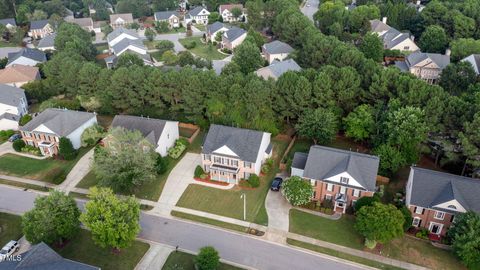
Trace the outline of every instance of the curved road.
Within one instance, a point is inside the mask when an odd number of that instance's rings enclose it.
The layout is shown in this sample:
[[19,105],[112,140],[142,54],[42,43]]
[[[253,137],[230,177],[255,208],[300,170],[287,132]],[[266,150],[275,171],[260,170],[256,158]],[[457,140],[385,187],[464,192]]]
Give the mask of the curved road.
[[[139,238],[172,246],[178,246],[183,249],[196,252],[203,246],[212,245],[219,251],[222,258],[226,260],[253,268],[265,270],[272,269],[278,270],[283,269],[287,270],[296,269],[334,269],[339,270],[372,269],[319,254],[312,253],[265,241],[254,236],[236,233],[199,224],[141,213],[141,222],[142,229]],[[39,195],[36,193],[0,185],[0,211],[20,214],[32,208],[34,200]],[[84,202],[79,201],[80,208]]]

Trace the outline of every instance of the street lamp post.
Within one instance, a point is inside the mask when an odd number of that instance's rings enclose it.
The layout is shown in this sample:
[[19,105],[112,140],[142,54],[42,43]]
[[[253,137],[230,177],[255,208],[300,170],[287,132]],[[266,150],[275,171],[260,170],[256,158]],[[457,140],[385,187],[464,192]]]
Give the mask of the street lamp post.
[[247,194],[243,193],[240,198],[243,198],[244,200],[244,207],[243,207],[244,209],[243,218],[245,222],[246,218],[246,195]]

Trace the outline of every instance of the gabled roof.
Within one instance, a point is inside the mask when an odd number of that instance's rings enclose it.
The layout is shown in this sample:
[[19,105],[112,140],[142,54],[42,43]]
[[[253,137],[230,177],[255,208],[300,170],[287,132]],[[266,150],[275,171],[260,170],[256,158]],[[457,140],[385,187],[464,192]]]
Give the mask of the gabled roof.
[[[478,72],[480,69],[480,54],[472,54],[461,60],[463,61],[467,61],[471,63],[475,71],[478,73]],[[471,59],[472,61],[469,60]]]
[[4,19],[0,19],[0,24],[2,24],[6,26],[9,24],[15,26],[16,26],[16,23],[14,18],[8,18]]
[[48,35],[47,35],[39,41],[37,48],[47,48],[54,47],[55,37],[56,39],[56,33],[52,33]]
[[218,125],[212,124],[204,141],[202,153],[205,154],[210,154],[219,149],[225,146],[229,148],[232,151],[242,160],[250,162],[256,162],[260,149],[261,144],[265,133],[260,131]]
[[119,18],[120,18],[127,23],[133,23],[133,17],[132,13],[123,13],[121,14],[111,14],[110,17],[110,22],[113,23]]
[[99,270],[100,268],[82,263],[63,258],[53,250],[44,243],[42,242],[38,244],[31,247],[31,249],[21,254],[21,260],[11,260],[0,263],[0,270],[62,270],[66,269],[71,270]]
[[274,78],[278,78],[285,73],[289,71],[300,71],[301,67],[292,59],[286,59],[288,60],[280,61],[274,60],[269,66],[261,68],[260,69],[256,71],[257,75],[261,76],[265,78],[270,76]]
[[407,33],[402,33],[395,29],[396,28],[392,28],[389,30],[381,36],[383,42],[387,49],[391,49],[392,48],[404,41],[410,39],[410,35]]
[[78,18],[68,19],[65,21],[76,24],[82,27],[93,27],[93,22],[92,18],[86,17],[88,18]]
[[411,188],[406,191],[410,194],[410,204],[422,207],[437,209],[435,206],[439,204],[448,202],[455,200],[464,207],[467,211],[470,210],[480,214],[480,180],[431,170],[415,167],[411,167],[411,174],[413,173],[411,181]]
[[208,25],[207,26],[207,32],[210,33],[214,33],[223,28],[231,28],[223,23],[217,21],[212,24]]
[[231,28],[222,35],[230,42],[231,42],[235,41],[238,38],[247,33],[244,29],[237,27],[233,27]]
[[32,81],[38,78],[39,78],[39,69],[38,67],[34,67],[22,65],[12,65],[2,70],[0,70],[0,83],[8,83],[25,82]]
[[137,39],[139,39],[139,37],[135,30],[130,29],[122,28],[124,27],[119,27],[107,35],[107,42],[109,43],[116,38],[122,34],[126,34]]
[[238,8],[243,11],[243,5],[241,4],[223,4],[225,5],[220,5],[219,8],[219,12],[220,14],[223,13],[224,10],[227,10],[231,12],[232,9],[234,8]]
[[4,84],[0,84],[0,104],[4,104],[12,106],[18,106],[20,103],[21,98],[25,98],[25,94],[23,89],[11,86]]
[[178,12],[174,11],[158,11],[160,12],[155,12],[154,16],[155,18],[155,20],[167,20],[171,18],[171,16],[174,16],[179,17],[179,16]]
[[134,116],[124,115],[116,115],[112,122],[112,127],[122,127],[128,130],[136,130],[140,131],[147,140],[154,145],[157,145],[160,138],[167,122],[174,122],[170,121],[150,118]]
[[201,11],[205,9],[208,13],[208,11],[205,7],[201,6],[198,6],[188,12],[189,15],[193,16],[197,16],[199,15]]
[[278,40],[276,40],[269,43],[264,44],[263,46],[266,52],[270,54],[277,54],[290,53],[294,50],[289,44],[282,42]]
[[379,33],[387,31],[391,29],[392,28],[388,25],[377,19],[373,19],[375,20],[370,20],[371,30],[372,32]]
[[22,57],[28,58],[34,60],[38,62],[45,62],[47,61],[45,53],[39,50],[35,49],[26,48],[22,48],[21,50],[15,53],[9,53],[8,56],[8,64],[12,63],[13,62],[19,58]]
[[96,114],[92,113],[76,111],[64,109],[58,109],[50,108],[45,110],[35,117],[29,122],[19,130],[31,132],[41,125],[43,125],[60,137],[67,136],[92,118],[96,118]]
[[32,21],[30,24],[30,30],[41,29],[42,29],[48,24],[49,24],[48,20],[38,20],[36,21]]
[[425,60],[428,60],[435,63],[439,68],[443,70],[449,63],[450,65],[450,57],[451,56],[434,53],[425,53],[417,51],[412,53],[407,56],[406,60],[406,64],[410,67],[415,66]]
[[375,187],[379,164],[380,159],[376,156],[321,146],[315,145],[310,148],[306,162],[303,176],[307,178],[318,180],[324,180],[330,177],[346,172],[351,176],[362,186],[369,191],[374,191]]
[[113,53],[116,54],[120,53],[121,52],[130,46],[133,46],[143,50],[147,50],[145,46],[141,40],[139,39],[133,40],[126,38],[124,38],[113,46],[112,47]]
[[293,158],[291,167],[299,169],[304,171],[308,156],[308,154],[307,153],[295,152]]

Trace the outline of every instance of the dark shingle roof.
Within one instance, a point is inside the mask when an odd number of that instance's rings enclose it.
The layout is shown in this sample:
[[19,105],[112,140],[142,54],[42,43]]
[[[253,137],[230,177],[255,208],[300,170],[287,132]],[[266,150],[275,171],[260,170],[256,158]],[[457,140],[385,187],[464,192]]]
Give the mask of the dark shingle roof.
[[207,10],[202,6],[198,6],[188,12],[188,14],[192,16],[196,16],[200,14],[200,13],[203,9]]
[[212,33],[214,33],[223,28],[223,27],[228,28],[229,28],[229,27],[222,23],[217,21],[217,22],[212,23],[214,24],[207,25],[207,32]]
[[303,170],[305,169],[305,166],[308,158],[308,154],[307,153],[296,152],[294,155],[291,167]]
[[202,154],[210,154],[221,147],[226,146],[231,150],[242,160],[250,162],[256,162],[263,138],[264,132],[246,129],[217,125],[211,125],[204,142]]
[[133,116],[125,115],[116,115],[112,123],[112,127],[122,127],[128,130],[136,130],[140,131],[147,140],[154,145],[158,145],[157,144],[167,122],[168,121],[164,120],[149,118]]
[[406,62],[409,67],[414,66],[423,61],[428,59],[436,64],[440,69],[444,69],[449,63],[450,65],[450,57],[451,56],[434,53],[425,53],[417,51],[412,53],[407,56]]
[[14,18],[8,18],[4,19],[0,19],[0,24],[6,25],[5,26],[9,24],[15,26],[16,26],[16,23]]
[[379,164],[379,158],[376,156],[343,150],[315,145],[310,148],[303,176],[310,179],[323,180],[341,173],[346,172],[350,175],[361,185],[368,191],[374,191],[375,187]]
[[95,117],[96,119],[96,115],[92,113],[84,112],[62,109],[56,109],[50,108],[45,110],[29,122],[24,126],[19,129],[25,131],[32,131],[42,124],[60,137],[67,136],[81,126],[86,122]]
[[270,54],[291,53],[293,50],[293,49],[289,44],[282,42],[278,40],[276,40],[269,43],[264,44],[265,51],[269,53]]
[[160,12],[155,12],[154,16],[155,18],[155,20],[167,20],[173,15],[177,17],[179,17],[179,16],[178,12],[174,11],[158,11]]
[[8,63],[11,63],[19,58],[23,56],[23,57],[28,58],[34,60],[38,62],[45,62],[47,61],[45,53],[39,50],[35,49],[26,48],[22,48],[21,50],[15,53],[9,53],[8,56]]
[[66,270],[64,269],[73,270],[98,270],[101,268],[63,258],[48,246],[42,242],[36,245],[35,245],[29,250],[21,254],[21,260],[15,261],[5,261],[0,264],[0,270]]
[[56,33],[52,33],[52,34],[47,35],[39,41],[37,48],[43,48],[54,47],[55,37],[56,39]]
[[32,21],[30,25],[30,29],[42,29],[48,24],[48,20],[38,20],[36,21]]
[[20,103],[21,98],[25,98],[25,94],[23,89],[11,86],[4,84],[0,84],[0,103],[2,104],[6,104],[12,106],[18,106]]
[[112,47],[113,53],[116,54],[120,53],[121,52],[130,46],[133,46],[143,50],[147,50],[143,43],[140,39],[133,40],[126,38],[120,41],[113,46]]
[[133,30],[120,27],[116,29],[107,35],[107,41],[110,42],[119,36],[124,33],[129,35],[135,38],[139,39],[139,37],[137,33]]
[[233,27],[231,28],[223,34],[228,41],[232,42],[244,34],[246,34],[246,32],[244,29],[237,27]]
[[411,185],[411,189],[407,190],[410,195],[410,203],[417,206],[436,209],[434,206],[436,205],[454,200],[458,201],[467,211],[469,210],[480,213],[480,190],[480,180],[431,170],[415,167],[410,167],[413,173]]
[[301,67],[292,59],[286,59],[288,60],[280,61],[274,60],[269,66],[261,68],[257,70],[257,74],[262,74],[264,70],[270,70],[271,74],[276,78],[278,78],[285,73],[289,71],[300,71]]

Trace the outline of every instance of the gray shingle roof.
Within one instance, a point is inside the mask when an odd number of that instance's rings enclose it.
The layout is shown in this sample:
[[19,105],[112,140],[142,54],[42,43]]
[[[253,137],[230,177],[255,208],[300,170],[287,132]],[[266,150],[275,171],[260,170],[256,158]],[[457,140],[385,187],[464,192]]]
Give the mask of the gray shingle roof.
[[33,29],[42,29],[49,23],[48,20],[38,20],[37,21],[33,21],[30,23],[30,27],[31,31]]
[[434,53],[425,53],[417,51],[412,53],[407,56],[406,61],[406,62],[409,67],[414,66],[423,61],[428,59],[436,64],[440,69],[444,69],[449,63],[450,65],[450,57],[451,56]]
[[178,12],[174,11],[158,11],[160,12],[155,12],[155,15],[154,13],[155,20],[169,20],[172,15],[178,17],[180,17],[179,16]]
[[[435,205],[451,201],[452,200],[457,200],[467,211],[469,210],[480,213],[480,180],[431,170],[415,167],[410,167],[413,172],[411,189],[407,190],[410,194],[410,204],[422,207],[436,209]],[[437,208],[443,210],[443,208]]]
[[295,152],[293,158],[291,167],[303,170],[305,169],[305,166],[308,158],[308,154],[307,153]]
[[461,60],[463,61],[467,61],[468,58],[472,57],[473,59],[473,63],[472,61],[468,61],[468,62],[472,64],[473,68],[477,71],[479,71],[480,69],[480,54],[472,54]]
[[53,33],[46,36],[40,40],[37,47],[39,48],[43,48],[54,47],[55,37],[56,39],[56,33]]
[[388,25],[377,19],[373,19],[375,20],[370,20],[371,30],[372,32],[376,32],[377,33],[387,31],[391,29],[392,28]]
[[131,39],[126,38],[124,39],[123,39],[117,43],[112,47],[113,53],[117,54],[125,49],[130,46],[134,46],[140,49],[147,50],[145,46],[141,40],[139,39],[135,40],[131,40]]
[[45,62],[47,61],[45,53],[39,50],[35,49],[26,48],[22,48],[21,50],[15,53],[9,53],[8,56],[8,64],[12,63],[14,61],[23,56],[23,57],[28,58],[34,60],[38,62]]
[[237,27],[233,27],[224,33],[224,36],[228,41],[232,42],[244,34],[246,34],[246,32],[244,29]]
[[2,24],[6,26],[8,24],[15,26],[16,26],[16,23],[14,18],[8,18],[4,19],[0,19],[0,24]]
[[0,103],[2,104],[6,104],[12,106],[18,106],[20,103],[20,101],[23,97],[25,100],[25,94],[23,89],[11,86],[4,84],[0,84]]
[[158,145],[157,144],[166,124],[168,121],[164,120],[149,118],[135,116],[123,115],[116,115],[112,122],[112,127],[122,127],[128,130],[136,130],[140,131],[147,140],[154,145]]
[[139,39],[139,37],[135,30],[130,29],[126,29],[126,28],[121,27],[116,29],[107,35],[107,41],[110,42],[119,36],[124,33],[136,38]]
[[5,113],[1,115],[0,116],[0,120],[5,119],[14,121],[18,122],[20,120],[20,116],[18,115],[13,114],[9,113]]
[[311,147],[308,156],[304,171],[304,177],[319,180],[324,180],[328,178],[339,174],[345,172],[349,173],[354,179],[368,191],[374,191],[376,184],[376,177],[378,172],[379,162],[379,158],[376,156],[326,147],[316,145]]
[[192,16],[196,16],[200,14],[200,13],[203,9],[207,10],[202,6],[198,6],[188,12],[188,14]]
[[204,142],[202,153],[206,154],[210,154],[221,147],[226,146],[235,153],[242,160],[250,162],[256,162],[262,141],[264,132],[246,129],[217,125],[212,124],[210,128]]
[[44,243],[42,242],[38,244],[31,247],[31,249],[21,254],[22,260],[16,261],[7,261],[0,263],[0,270],[66,270],[64,269],[73,270],[97,270],[101,268],[66,259],[62,257]]
[[212,33],[214,33],[223,28],[223,27],[228,28],[229,28],[228,26],[222,23],[217,21],[217,22],[212,23],[214,24],[207,25],[207,32]]
[[282,42],[278,40],[276,40],[269,43],[264,44],[263,46],[266,52],[270,53],[268,54],[273,54],[290,53],[294,50],[289,44]]
[[260,69],[256,72],[261,72],[262,69],[266,69],[270,70],[273,75],[277,78],[278,78],[285,73],[289,71],[300,71],[301,67],[292,59],[286,59],[288,60],[280,61],[274,61],[268,66]]
[[31,132],[32,131],[42,124],[52,131],[60,137],[67,136],[92,118],[96,118],[96,115],[92,113],[69,110],[63,109],[58,109],[50,108],[45,110],[29,122],[19,130]]

